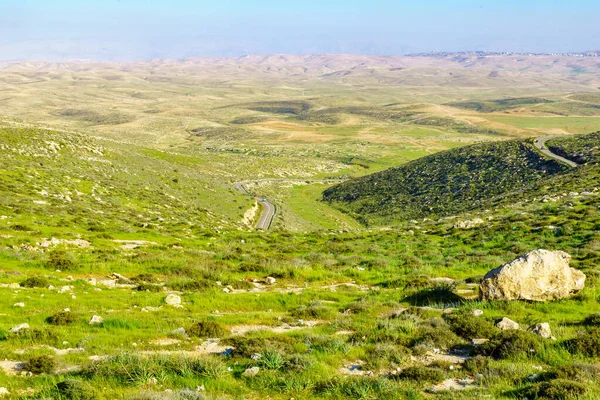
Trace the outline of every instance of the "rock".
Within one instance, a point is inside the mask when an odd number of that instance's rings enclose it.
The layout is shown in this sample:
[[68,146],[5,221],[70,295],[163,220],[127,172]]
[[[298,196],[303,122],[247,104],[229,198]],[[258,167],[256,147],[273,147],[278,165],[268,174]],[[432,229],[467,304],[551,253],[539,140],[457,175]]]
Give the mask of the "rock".
[[25,323],[23,323],[9,329],[9,332],[13,333],[17,333],[21,331],[22,330],[28,329],[30,328],[29,324]]
[[561,251],[551,251],[539,249],[530,252],[510,262],[488,272],[480,285],[480,298],[487,300],[515,300],[544,301],[565,298],[583,289],[586,277],[581,271],[569,267],[570,255]]
[[172,331],[171,333],[175,335],[187,336],[185,328],[181,327]]
[[257,375],[260,370],[260,368],[258,367],[252,367],[247,369],[243,372],[243,376],[248,377],[252,377]]
[[276,280],[275,278],[271,277],[267,277],[265,280],[267,284],[271,285],[275,284]]
[[498,329],[506,331],[507,330],[518,330],[519,328],[519,324],[506,317],[504,317],[501,321],[496,324],[496,326]]
[[99,324],[103,323],[103,318],[100,316],[94,315],[89,321],[89,325],[92,325]]
[[453,228],[456,229],[471,229],[484,223],[484,220],[480,218],[475,218],[471,220],[461,221],[460,221],[454,224]]
[[490,340],[486,338],[481,338],[477,339],[472,339],[472,345],[476,346],[481,345],[482,345]]
[[165,299],[165,303],[168,305],[174,306],[176,307],[181,306],[181,297],[177,295],[173,294],[168,294]]
[[97,284],[97,279],[95,278],[88,278],[87,281],[87,283],[93,286],[96,286]]
[[0,397],[8,396],[10,394],[9,390],[4,387],[0,387]]
[[549,324],[544,322],[545,323],[538,323],[530,327],[529,330],[530,331],[535,334],[547,339],[552,337],[551,330]]
[[72,291],[71,286],[62,286],[58,291],[58,293],[64,293]]
[[15,307],[25,307],[25,304],[22,302],[18,302],[20,303],[16,303],[12,306]]
[[474,309],[476,310],[473,310],[472,314],[474,315],[472,316],[478,317],[484,314],[484,312],[483,311],[479,309]]
[[20,288],[20,284],[18,283],[10,283],[9,286],[9,288],[13,289]]

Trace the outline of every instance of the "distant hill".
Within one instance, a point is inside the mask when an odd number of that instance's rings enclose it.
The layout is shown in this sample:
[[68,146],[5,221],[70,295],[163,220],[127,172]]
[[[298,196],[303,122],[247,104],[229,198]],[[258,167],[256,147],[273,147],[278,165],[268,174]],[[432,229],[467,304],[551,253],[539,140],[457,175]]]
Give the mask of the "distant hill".
[[[434,154],[392,169],[346,182],[328,189],[323,194],[324,200],[347,212],[365,224],[386,224],[401,220],[454,215],[463,212],[490,206],[501,201],[520,200],[530,197],[552,194],[552,189],[572,188],[577,186],[572,176],[585,176],[582,170],[590,172],[587,176],[598,176],[597,165],[572,170],[556,161],[547,158],[536,151],[530,140],[522,141],[515,140],[473,145]],[[598,160],[600,139],[600,133],[550,140],[548,144],[556,153],[577,161],[591,163]]]

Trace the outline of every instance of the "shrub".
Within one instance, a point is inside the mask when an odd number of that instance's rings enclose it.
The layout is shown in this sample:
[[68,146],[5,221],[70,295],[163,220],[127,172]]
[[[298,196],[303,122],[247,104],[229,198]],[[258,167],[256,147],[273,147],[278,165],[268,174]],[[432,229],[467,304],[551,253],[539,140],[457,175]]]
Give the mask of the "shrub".
[[218,338],[223,336],[227,334],[227,332],[219,323],[212,321],[202,321],[196,323],[192,325],[186,330],[187,334],[194,337],[205,338]]
[[49,280],[44,277],[38,276],[34,276],[28,278],[24,281],[20,283],[20,286],[24,287],[33,288],[45,288],[49,286]]
[[438,369],[422,366],[412,366],[414,367],[409,367],[401,371],[397,376],[400,379],[406,380],[410,380],[421,383],[434,383],[442,381],[444,378],[443,372]]
[[28,362],[26,362],[23,368],[25,370],[31,372],[35,374],[50,374],[54,371],[57,366],[57,363],[53,356],[43,355],[42,356],[34,357],[30,358]]
[[489,368],[489,358],[479,355],[466,359],[463,365],[463,369],[473,374],[477,374],[482,373]]
[[496,359],[504,359],[518,357],[538,352],[541,346],[541,342],[539,337],[527,331],[504,331],[497,335],[492,339],[475,349],[475,352],[492,357]]
[[78,321],[78,316],[72,312],[64,311],[59,312],[45,319],[46,323],[59,326],[69,325]]
[[412,346],[423,345],[429,348],[437,347],[440,348],[448,348],[461,343],[461,339],[451,331],[449,329],[445,322],[439,318],[433,318],[427,322],[427,324],[419,327],[416,337],[413,341]]
[[182,291],[196,291],[205,290],[210,288],[214,286],[212,282],[204,279],[177,279],[171,280],[166,285],[173,290]]
[[594,314],[588,315],[582,322],[583,325],[590,326],[599,326],[600,328],[600,313],[596,313]]
[[464,311],[463,313],[449,314],[446,318],[450,328],[454,333],[466,339],[483,338],[489,338],[497,334],[499,331],[493,324],[493,323],[481,317],[477,317]]
[[284,368],[287,371],[296,373],[300,373],[306,370],[311,368],[313,364],[311,359],[303,355],[293,355],[289,357],[285,363]]
[[421,290],[404,298],[403,301],[415,306],[424,306],[440,304],[459,304],[464,302],[463,298],[453,292],[455,286],[451,285],[437,283],[435,286]]
[[96,395],[94,393],[92,389],[82,382],[78,380],[72,379],[68,379],[55,385],[53,392],[54,391],[58,393],[60,399],[71,400],[92,400],[96,399]]
[[576,338],[571,340],[566,343],[568,349],[573,353],[578,353],[588,357],[600,357],[600,329],[594,329],[581,334]]
[[281,369],[284,365],[286,361],[284,357],[281,353],[277,351],[268,350],[263,352],[262,351],[259,361],[259,365],[264,368],[270,370],[277,370]]
[[291,312],[291,315],[294,317],[304,319],[308,318],[321,319],[329,319],[333,317],[333,311],[325,306],[318,302],[313,302],[307,306],[303,306],[299,307]]
[[49,254],[48,260],[44,264],[46,268],[53,269],[57,269],[63,271],[67,271],[75,269],[77,266],[76,262],[64,251],[60,250],[56,250]]
[[135,289],[138,291],[146,291],[154,293],[161,292],[164,288],[160,285],[153,284],[147,283],[140,283]]
[[367,358],[366,359],[366,367],[369,369],[396,368],[400,366],[410,357],[410,353],[408,349],[402,346],[384,343],[373,346],[366,347]]
[[580,383],[564,379],[557,379],[551,381],[538,383],[524,390],[523,395],[525,398],[533,400],[539,399],[556,400],[567,400],[574,399],[585,394],[587,390],[585,385]]
[[158,280],[150,273],[142,273],[132,278],[131,280],[135,282],[144,283],[157,283]]
[[191,365],[194,372],[198,374],[209,378],[216,379],[222,378],[227,375],[228,372],[227,367],[221,360],[214,357],[204,357],[191,360]]

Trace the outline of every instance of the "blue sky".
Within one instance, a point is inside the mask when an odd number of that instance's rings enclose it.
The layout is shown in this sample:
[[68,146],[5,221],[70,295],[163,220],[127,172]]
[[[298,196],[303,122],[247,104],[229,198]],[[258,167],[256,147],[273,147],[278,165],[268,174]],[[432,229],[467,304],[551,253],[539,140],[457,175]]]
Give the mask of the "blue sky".
[[600,0],[504,0],[500,1],[448,0],[396,1],[386,0],[359,1],[355,0],[252,1],[232,0],[201,1],[175,0],[0,0],[0,59],[28,59],[61,60],[79,58],[106,60],[130,60],[154,58],[205,56],[238,56],[247,54],[298,53],[349,53],[399,55],[412,52],[474,50],[540,52],[600,50]]

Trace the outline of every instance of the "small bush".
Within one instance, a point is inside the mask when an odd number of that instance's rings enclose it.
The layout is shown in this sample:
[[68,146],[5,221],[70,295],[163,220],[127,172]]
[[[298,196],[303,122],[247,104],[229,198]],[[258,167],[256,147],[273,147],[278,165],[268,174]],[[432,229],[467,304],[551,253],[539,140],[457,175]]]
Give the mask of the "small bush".
[[56,250],[50,253],[48,260],[45,262],[44,266],[49,269],[57,269],[63,271],[67,271],[72,270],[77,268],[77,263],[64,251],[60,250]]
[[176,279],[168,281],[166,286],[167,286],[173,290],[182,291],[198,291],[205,290],[209,289],[215,285],[211,282],[204,279]]
[[473,374],[479,374],[485,372],[489,367],[489,362],[490,362],[489,358],[479,355],[466,359],[463,365],[464,370]]
[[194,337],[205,338],[219,338],[227,334],[227,330],[224,329],[221,325],[216,322],[212,321],[202,321],[192,325],[186,330],[187,334]]
[[306,319],[310,318],[315,319],[328,319],[333,318],[333,311],[325,306],[318,302],[314,302],[307,306],[303,306],[299,307],[291,312],[292,316],[297,318]]
[[464,313],[451,314],[446,317],[448,323],[451,330],[456,334],[466,339],[483,338],[489,338],[497,334],[499,331],[493,324],[493,323],[481,317],[477,317],[469,313],[463,312]]
[[57,366],[57,363],[54,357],[44,355],[36,357],[33,357],[26,362],[23,368],[25,370],[31,372],[35,374],[50,374],[54,371]]
[[287,359],[283,367],[285,371],[293,372],[296,373],[300,373],[311,368],[313,364],[311,359],[303,355],[293,355]]
[[600,327],[600,313],[596,313],[594,314],[588,315],[582,322],[583,325],[588,326],[596,326]]
[[159,281],[150,273],[142,273],[132,278],[131,280],[135,282],[142,283],[156,283]]
[[580,334],[577,338],[567,341],[566,346],[570,352],[574,353],[578,353],[588,357],[600,357],[600,329],[594,329]]
[[28,278],[24,281],[20,283],[20,286],[30,288],[47,288],[49,285],[49,280],[44,277],[38,276],[34,276]]
[[62,326],[69,325],[74,323],[78,321],[78,316],[71,312],[66,311],[62,311],[46,318],[46,323],[53,325]]
[[284,357],[280,352],[276,351],[269,350],[261,353],[261,356],[259,361],[259,365],[264,368],[270,370],[277,370],[281,369],[284,365],[286,361]]
[[226,376],[228,372],[227,367],[221,360],[214,357],[204,357],[191,360],[192,368],[194,372],[200,375],[210,378],[214,379],[218,379],[222,378]]
[[410,380],[421,383],[436,383],[441,381],[445,378],[443,372],[438,369],[422,366],[412,366],[414,367],[409,367],[401,371],[397,376],[400,379],[406,380]]
[[551,381],[538,383],[524,390],[523,397],[529,399],[534,400],[538,399],[551,400],[569,400],[577,398],[585,394],[587,390],[586,386],[580,383],[564,379],[557,379]]
[[60,399],[71,400],[92,400],[96,399],[96,396],[92,389],[82,382],[78,380],[72,379],[68,379],[55,385],[54,389],[53,391],[58,393]]
[[135,289],[138,291],[145,291],[155,293],[163,291],[163,287],[160,285],[153,284],[147,283],[140,283]]
[[537,353],[542,345],[539,337],[529,332],[523,331],[504,331],[489,341],[476,348],[475,352],[498,359],[503,359],[527,356]]

